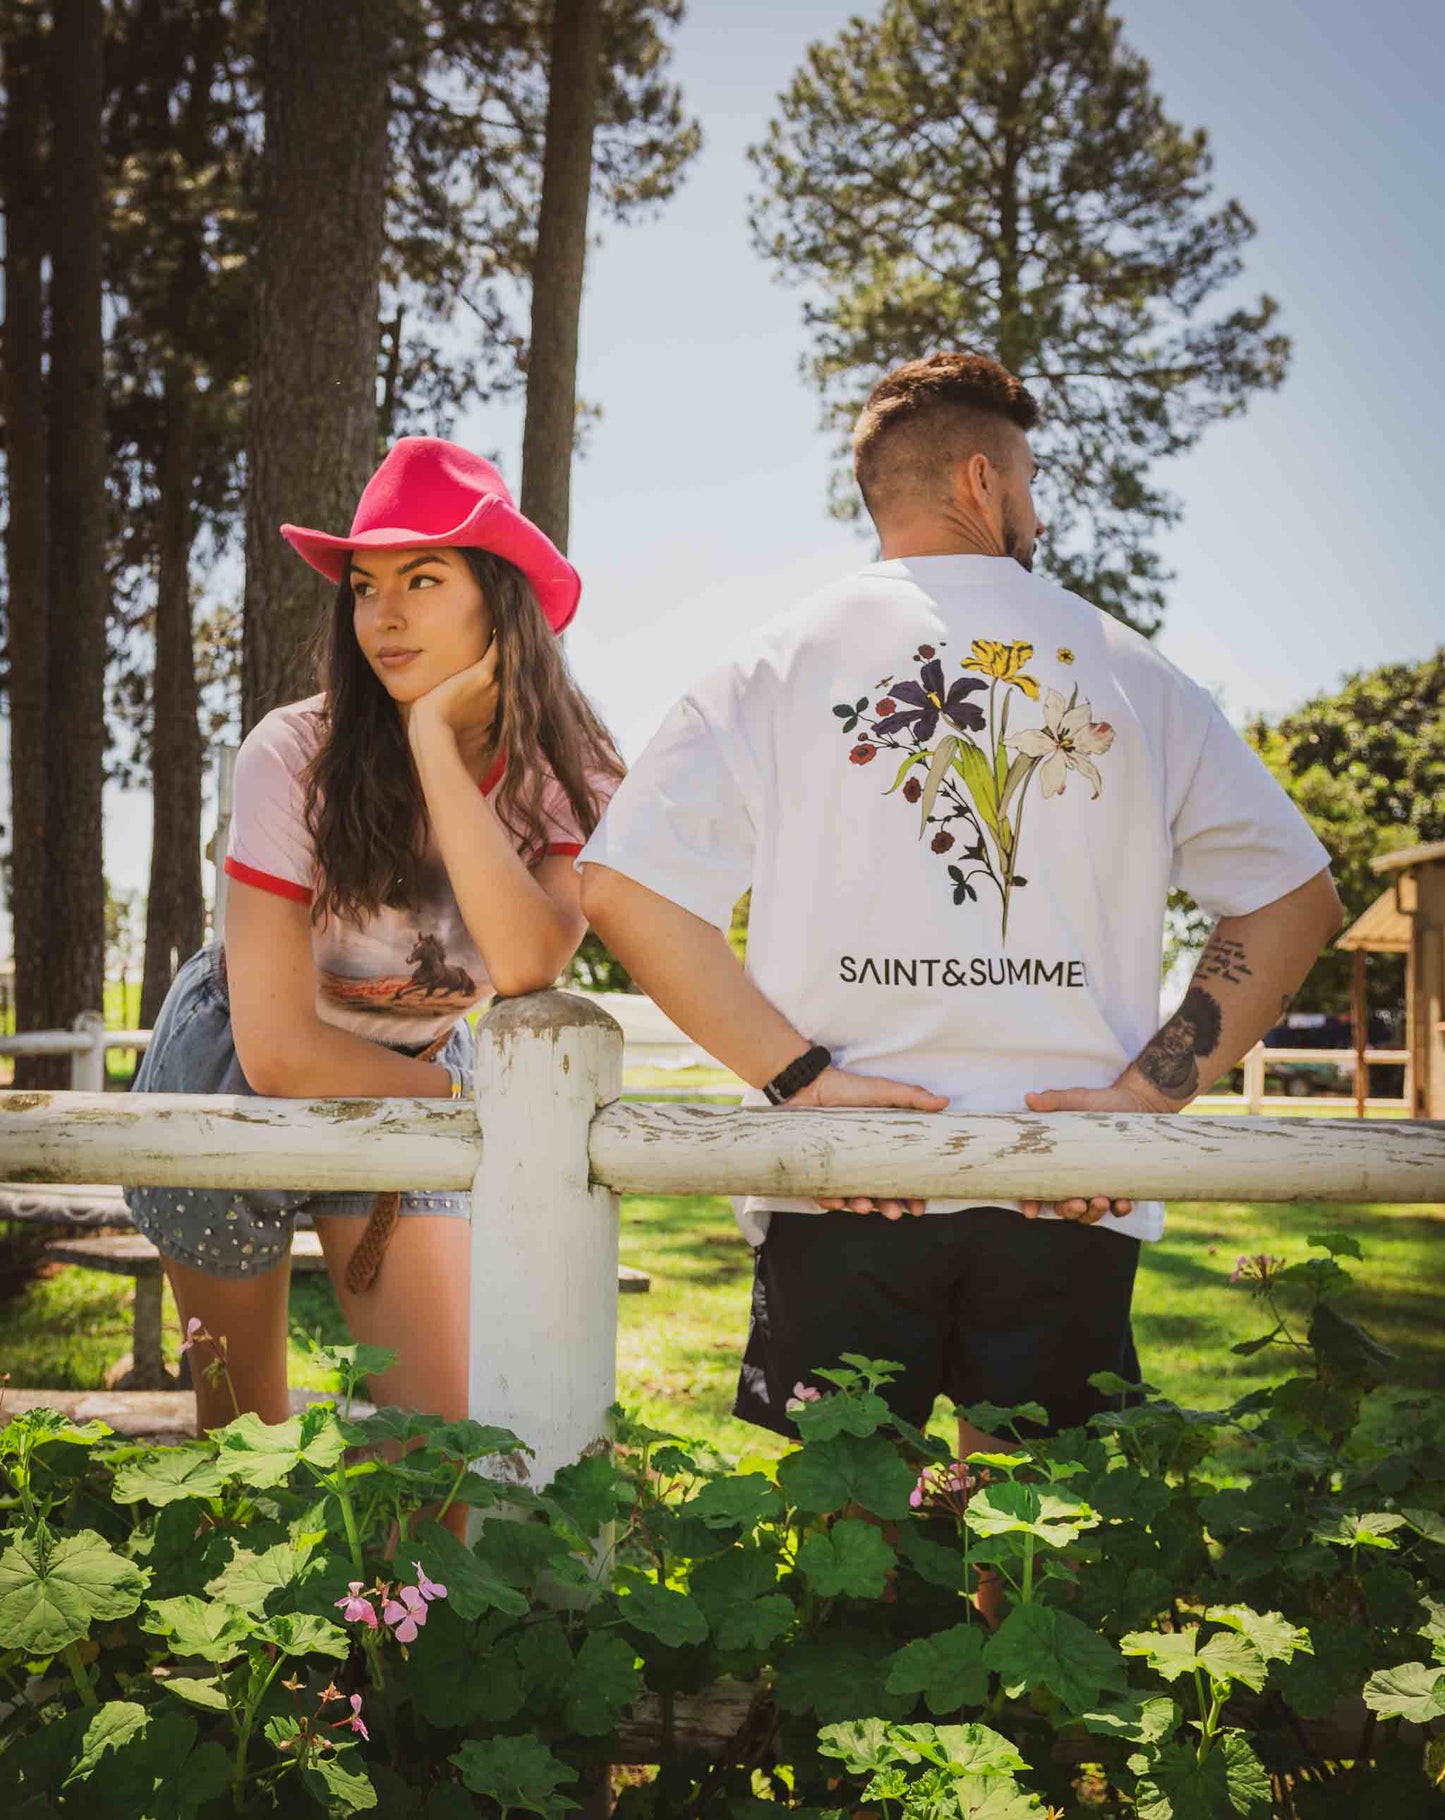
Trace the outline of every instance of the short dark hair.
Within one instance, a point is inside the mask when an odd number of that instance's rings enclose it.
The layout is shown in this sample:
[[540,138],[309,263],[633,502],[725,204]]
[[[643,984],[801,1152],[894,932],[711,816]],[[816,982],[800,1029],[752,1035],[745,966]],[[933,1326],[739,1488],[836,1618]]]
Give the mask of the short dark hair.
[[938,353],[896,367],[872,389],[851,434],[854,472],[867,509],[874,518],[901,497],[936,492],[948,467],[976,452],[995,455],[998,425],[1007,421],[1028,432],[1039,420],[1038,404],[1023,383],[998,361],[982,354]]

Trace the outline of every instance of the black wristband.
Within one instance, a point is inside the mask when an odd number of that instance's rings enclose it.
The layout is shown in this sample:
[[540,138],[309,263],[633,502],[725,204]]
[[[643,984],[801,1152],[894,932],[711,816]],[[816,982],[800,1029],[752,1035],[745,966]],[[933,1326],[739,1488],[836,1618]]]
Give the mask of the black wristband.
[[788,1065],[763,1086],[762,1090],[770,1103],[776,1106],[784,1103],[813,1083],[832,1063],[831,1053],[822,1045],[814,1045]]

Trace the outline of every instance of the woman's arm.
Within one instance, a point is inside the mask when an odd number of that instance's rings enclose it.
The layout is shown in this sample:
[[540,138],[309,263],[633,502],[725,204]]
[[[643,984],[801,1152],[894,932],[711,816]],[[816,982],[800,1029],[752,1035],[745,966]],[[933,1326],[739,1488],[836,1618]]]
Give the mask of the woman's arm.
[[450,1097],[452,1080],[445,1068],[402,1055],[325,1023],[315,1015],[317,984],[312,948],[309,906],[232,879],[228,890],[225,941],[232,1026],[239,1062],[253,1092],[266,1097],[379,1096]]
[[490,656],[414,703],[408,721],[408,735],[429,815],[456,900],[496,991],[507,997],[550,987],[572,958],[587,927],[580,905],[580,886],[570,857],[551,856],[530,869],[515,849],[489,798],[482,793],[462,757],[455,721],[465,722],[475,683],[492,660]]

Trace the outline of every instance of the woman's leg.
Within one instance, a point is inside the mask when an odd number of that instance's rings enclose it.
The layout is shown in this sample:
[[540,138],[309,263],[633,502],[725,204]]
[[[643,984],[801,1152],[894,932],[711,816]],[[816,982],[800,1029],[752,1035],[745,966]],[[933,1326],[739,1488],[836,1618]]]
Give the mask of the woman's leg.
[[[467,1414],[470,1231],[467,1219],[447,1215],[406,1214],[396,1223],[380,1270],[369,1289],[355,1294],[345,1287],[347,1265],[368,1224],[364,1217],[318,1214],[314,1219],[332,1282],[354,1342],[388,1348],[399,1355],[395,1366],[370,1380],[376,1401],[459,1420]],[[466,1511],[460,1505],[447,1513],[447,1526],[464,1539]]]
[[[183,1334],[191,1318],[199,1318],[208,1333],[224,1340],[231,1383],[240,1412],[253,1411],[268,1423],[280,1422],[289,1415],[287,1391],[287,1319],[290,1267],[289,1254],[280,1265],[255,1277],[218,1277],[168,1259],[164,1263],[179,1313]],[[216,1357],[213,1348],[203,1343],[194,1347],[191,1357],[199,1433],[230,1423],[237,1412],[224,1379],[211,1383],[204,1368]]]
[[332,1283],[354,1341],[389,1348],[399,1355],[394,1367],[370,1380],[375,1400],[457,1419],[467,1414],[467,1345],[470,1236],[468,1220],[448,1215],[406,1214],[396,1222],[380,1271],[369,1289],[355,1294],[345,1287],[346,1266],[368,1223],[357,1216],[317,1214],[315,1221]]

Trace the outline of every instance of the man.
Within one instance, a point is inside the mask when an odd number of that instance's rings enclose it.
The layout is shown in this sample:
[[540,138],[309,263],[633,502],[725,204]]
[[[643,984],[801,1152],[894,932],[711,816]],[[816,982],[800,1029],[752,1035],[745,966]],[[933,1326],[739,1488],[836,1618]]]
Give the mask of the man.
[[[881,558],[771,623],[676,706],[627,779],[581,858],[585,914],[644,989],[698,1042],[776,1103],[933,1109],[1177,1111],[1229,1069],[1275,1021],[1341,917],[1322,846],[1210,698],[1137,634],[1029,571],[1038,524],[1030,493],[1035,402],[1015,376],[985,357],[942,354],[898,368],[873,390],[853,434],[855,474],[880,540]],[[793,1386],[847,1350],[903,1362],[890,1395],[897,1412],[921,1426],[940,1391],[961,1402],[1043,1403],[1055,1428],[1084,1422],[1103,1405],[1087,1378],[1104,1368],[1137,1378],[1128,1314],[1140,1243],[1161,1235],[1163,1207],[1091,1196],[1000,1206],[973,1203],[961,1197],[922,1205],[892,1201],[748,1202],[739,1219],[756,1248],[752,1318],[735,1413],[786,1435]],[[1157,1031],[1163,913],[1173,883],[1219,919],[1180,1011]],[[724,937],[735,900],[752,889],[746,973]],[[965,1424],[965,1448],[987,1438]]]

